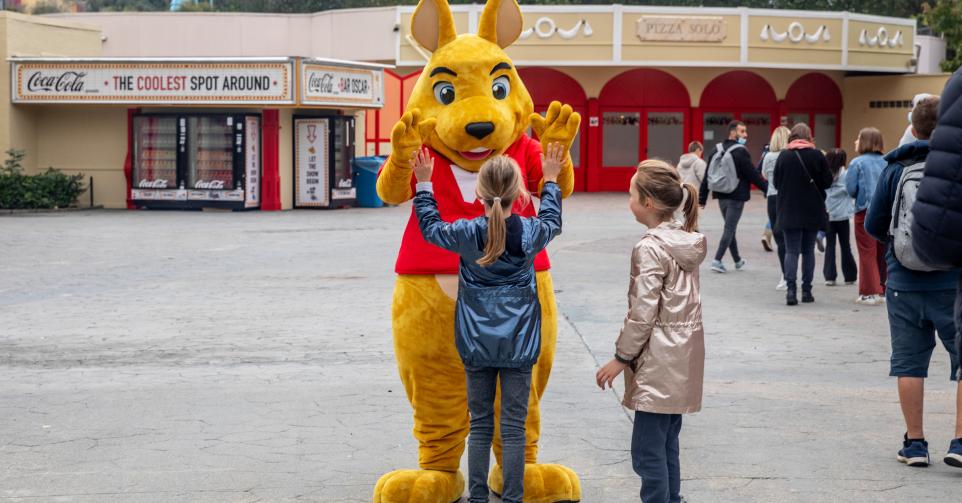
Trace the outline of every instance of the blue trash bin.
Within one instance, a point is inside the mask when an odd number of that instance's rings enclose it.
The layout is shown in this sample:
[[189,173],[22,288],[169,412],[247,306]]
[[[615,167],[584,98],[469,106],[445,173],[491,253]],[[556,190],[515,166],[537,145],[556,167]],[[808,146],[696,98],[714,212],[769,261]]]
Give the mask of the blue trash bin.
[[374,208],[383,207],[384,204],[377,194],[376,187],[376,183],[379,170],[387,158],[383,156],[367,156],[355,158],[352,167],[354,182],[357,192],[357,203],[359,207]]

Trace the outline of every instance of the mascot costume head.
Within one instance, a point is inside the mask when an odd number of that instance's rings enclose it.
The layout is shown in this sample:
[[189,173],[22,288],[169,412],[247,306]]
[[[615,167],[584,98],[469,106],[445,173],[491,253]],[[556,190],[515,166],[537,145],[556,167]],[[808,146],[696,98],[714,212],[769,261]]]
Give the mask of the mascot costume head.
[[[477,173],[486,160],[499,155],[511,156],[520,167],[528,190],[537,195],[542,184],[541,144],[558,142],[570,148],[580,127],[580,116],[568,106],[553,101],[544,116],[534,113],[532,101],[514,65],[503,49],[518,39],[524,23],[517,0],[488,0],[479,19],[478,34],[456,34],[454,20],[446,0],[420,0],[411,20],[411,33],[418,43],[432,53],[415,86],[405,112],[391,132],[392,153],[382,168],[377,183],[378,195],[388,203],[399,204],[413,198],[415,182],[408,161],[423,145],[428,147],[435,164],[432,180],[440,214],[445,221],[482,216],[485,212],[475,193]],[[457,286],[458,256],[424,242],[412,211],[397,258],[392,324],[399,373],[414,413],[414,435],[419,443],[419,469],[393,471],[381,477],[374,490],[374,503],[450,503],[461,500],[465,481],[459,469],[469,427],[465,373],[454,343],[454,317]],[[579,502],[582,490],[576,473],[562,465],[537,463],[540,422],[539,402],[545,390],[554,357],[557,327],[556,308],[547,254],[543,251],[534,262],[542,310],[541,354],[532,371],[531,395],[526,425],[525,501],[542,503]],[[497,462],[488,479],[491,490],[499,494],[503,485],[500,466],[501,444],[497,428],[493,448]],[[573,168],[569,157],[557,181],[565,197],[573,191]],[[515,212],[522,216],[534,216],[534,208],[516,203]],[[524,134],[530,126],[542,142]]]

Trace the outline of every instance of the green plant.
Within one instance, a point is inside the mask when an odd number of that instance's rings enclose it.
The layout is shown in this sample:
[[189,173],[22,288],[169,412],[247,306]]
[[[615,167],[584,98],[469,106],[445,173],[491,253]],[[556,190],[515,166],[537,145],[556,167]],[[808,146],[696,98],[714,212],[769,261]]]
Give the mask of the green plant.
[[39,2],[33,6],[31,10],[31,14],[36,15],[55,13],[59,13],[62,10],[58,2],[54,1],[46,1],[44,2]]
[[953,72],[962,66],[962,3],[957,0],[939,0],[931,5],[928,1],[923,6],[923,20],[926,25],[932,28],[934,32],[945,38],[947,49],[947,55],[941,66],[943,71]]
[[6,152],[8,156],[0,170],[0,208],[7,209],[32,209],[68,207],[74,205],[77,199],[85,190],[83,183],[83,174],[67,175],[53,168],[48,168],[45,172],[34,175],[24,175],[22,165],[25,154],[22,150],[11,149]]

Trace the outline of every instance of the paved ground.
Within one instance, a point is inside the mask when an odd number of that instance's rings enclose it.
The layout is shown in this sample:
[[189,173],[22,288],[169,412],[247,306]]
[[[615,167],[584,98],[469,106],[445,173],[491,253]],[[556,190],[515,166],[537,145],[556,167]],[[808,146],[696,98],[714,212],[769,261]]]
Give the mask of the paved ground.
[[[240,502],[267,501],[365,502],[381,472],[416,464],[410,412],[394,365],[389,319],[393,261],[408,207],[390,209],[241,214],[108,211],[0,218],[0,501],[154,502],[183,501]],[[686,418],[682,437],[683,491],[690,502],[957,501],[962,473],[939,463],[928,469],[906,469],[893,459],[903,432],[892,380],[887,377],[888,340],[884,309],[854,306],[854,287],[816,288],[817,304],[787,308],[776,285],[776,260],[757,243],[764,217],[761,199],[750,204],[740,232],[747,271],[702,276],[708,351],[705,411]],[[556,365],[544,404],[543,460],[570,464],[582,477],[585,502],[635,502],[639,482],[631,470],[628,451],[631,423],[614,393],[598,391],[592,380],[598,362],[607,361],[624,312],[629,250],[643,230],[628,215],[625,195],[578,195],[567,203],[565,233],[551,248],[561,319]],[[951,436],[952,404],[945,351],[937,351],[925,414],[934,454],[941,454]],[[712,245],[719,235],[720,218],[713,204],[702,223]]]

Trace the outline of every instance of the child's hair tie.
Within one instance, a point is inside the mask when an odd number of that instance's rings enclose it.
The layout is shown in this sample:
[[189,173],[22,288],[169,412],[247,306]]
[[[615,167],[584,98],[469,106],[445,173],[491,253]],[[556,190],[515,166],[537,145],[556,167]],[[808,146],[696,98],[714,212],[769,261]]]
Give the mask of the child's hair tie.
[[494,197],[493,199],[493,203],[496,204],[500,205],[501,203],[501,198],[499,197]]

